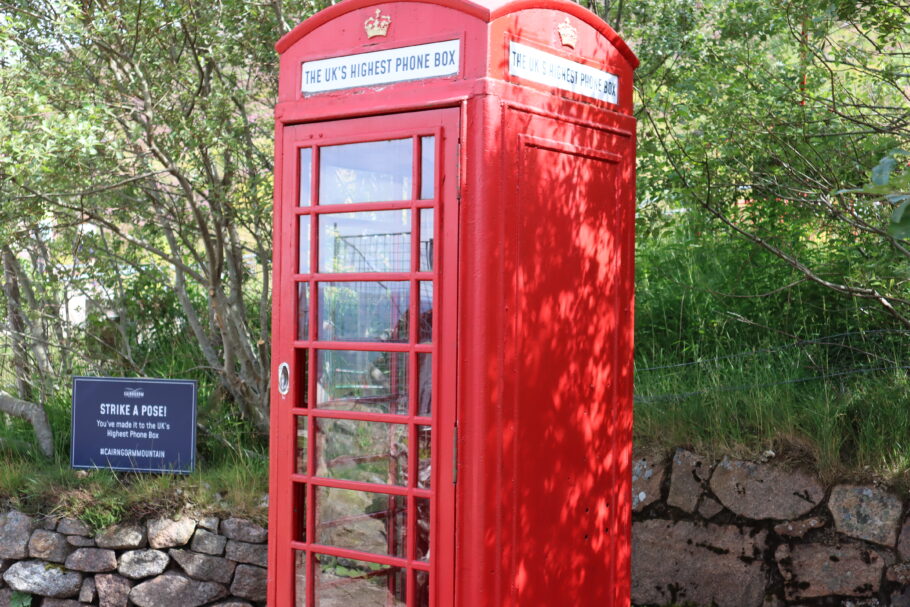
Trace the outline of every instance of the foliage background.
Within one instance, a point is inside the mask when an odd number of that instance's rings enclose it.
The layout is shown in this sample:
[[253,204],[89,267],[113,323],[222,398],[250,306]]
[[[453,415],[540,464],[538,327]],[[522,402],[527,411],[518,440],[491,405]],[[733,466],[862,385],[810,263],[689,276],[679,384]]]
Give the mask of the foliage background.
[[[92,0],[0,0],[0,255],[4,264],[0,310],[0,406],[17,416],[0,415],[0,494],[21,504],[78,511],[100,496],[113,496],[96,514],[137,512],[152,503],[242,501],[253,511],[264,489],[267,446],[271,229],[272,119],[277,63],[272,42],[323,5],[311,2]],[[788,451],[819,466],[826,476],[876,476],[906,484],[910,455],[906,342],[910,324],[908,247],[910,191],[910,8],[897,0],[610,0],[589,4],[628,39],[642,60],[635,88],[639,126],[636,434],[639,442],[748,454],[769,449]],[[70,376],[74,374],[190,377],[201,381],[200,474],[189,479],[138,479],[99,474],[80,480],[67,469]],[[48,418],[52,443],[34,441],[43,414]],[[117,491],[126,482],[141,499],[128,503]]]

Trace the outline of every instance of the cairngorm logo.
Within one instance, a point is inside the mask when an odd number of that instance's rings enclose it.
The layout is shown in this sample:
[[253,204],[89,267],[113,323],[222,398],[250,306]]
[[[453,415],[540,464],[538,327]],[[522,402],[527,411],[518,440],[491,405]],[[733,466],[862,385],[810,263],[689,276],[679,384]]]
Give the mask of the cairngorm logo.
[[134,388],[126,387],[123,394],[127,398],[144,398],[144,392],[143,388]]

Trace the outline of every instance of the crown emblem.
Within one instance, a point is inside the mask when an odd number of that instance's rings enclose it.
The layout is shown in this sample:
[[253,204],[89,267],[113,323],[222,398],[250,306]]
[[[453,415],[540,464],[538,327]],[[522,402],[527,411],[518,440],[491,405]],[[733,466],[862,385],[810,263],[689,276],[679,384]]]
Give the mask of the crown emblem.
[[381,9],[377,9],[374,16],[367,18],[364,23],[364,27],[368,38],[372,38],[378,36],[386,36],[391,22],[391,16],[387,15],[381,15]]
[[565,21],[557,26],[557,30],[563,45],[574,49],[577,43],[578,37],[578,33],[576,28],[572,26],[568,17],[566,17]]

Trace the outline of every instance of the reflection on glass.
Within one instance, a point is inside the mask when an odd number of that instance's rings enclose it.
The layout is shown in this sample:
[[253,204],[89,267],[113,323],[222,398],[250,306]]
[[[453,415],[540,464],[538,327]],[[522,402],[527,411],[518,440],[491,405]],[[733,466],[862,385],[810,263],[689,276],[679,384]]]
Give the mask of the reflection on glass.
[[306,552],[294,550],[295,576],[295,607],[306,607]]
[[298,274],[308,274],[310,271],[310,215],[301,215],[299,218],[299,223]]
[[353,420],[317,419],[317,450],[316,475],[327,478],[403,486],[407,485],[407,452],[408,434],[406,425]]
[[431,199],[434,197],[435,175],[435,136],[421,137],[421,188],[420,199]]
[[429,417],[432,413],[432,355],[429,353],[418,353],[418,415]]
[[415,607],[429,607],[430,603],[429,597],[430,585],[430,576],[428,572],[422,571],[414,571],[413,574],[415,579],[414,588],[414,601],[413,603]]
[[296,446],[295,472],[299,474],[307,474],[308,425],[306,417],[296,416],[297,435]]
[[406,607],[406,574],[404,569],[367,562],[322,555],[313,555],[316,560],[315,575],[315,589],[316,607]]
[[323,147],[320,151],[320,167],[319,200],[322,205],[370,202],[408,200],[412,198],[412,171],[413,149],[411,138]]
[[320,226],[319,247],[319,271],[324,272],[410,272],[411,246],[411,223],[409,210],[395,210],[321,215],[319,222]]
[[298,321],[297,340],[307,340],[309,336],[309,283],[298,283]]
[[325,487],[316,487],[316,543],[333,547],[357,550],[378,554],[400,557],[406,557],[407,502],[406,497]]
[[420,212],[420,245],[419,250],[420,260],[419,271],[433,271],[434,241],[434,209],[422,209]]
[[322,283],[319,288],[319,339],[325,341],[406,342],[408,337],[409,282],[405,281],[380,281],[376,282],[338,282]]
[[425,489],[431,488],[431,477],[432,473],[431,460],[431,442],[432,434],[430,426],[417,426],[418,454],[418,468],[417,487]]
[[306,499],[307,485],[295,482],[293,485],[293,516],[291,522],[292,537],[295,541],[306,542]]
[[430,343],[432,340],[433,316],[433,282],[419,282],[419,295],[420,299],[419,306],[420,311],[418,324],[419,336],[419,343]]
[[292,394],[296,393],[296,400],[291,404],[296,407],[305,408],[308,406],[309,396],[308,392],[309,360],[309,349],[298,349],[295,354],[296,362],[295,377],[292,381]]
[[299,206],[309,206],[311,201],[312,160],[312,148],[301,148],[299,155]]
[[317,353],[317,407],[328,409],[408,415],[408,374],[406,353],[322,350]]
[[417,560],[428,561],[430,556],[430,500],[427,498],[415,498],[416,516],[415,547]]

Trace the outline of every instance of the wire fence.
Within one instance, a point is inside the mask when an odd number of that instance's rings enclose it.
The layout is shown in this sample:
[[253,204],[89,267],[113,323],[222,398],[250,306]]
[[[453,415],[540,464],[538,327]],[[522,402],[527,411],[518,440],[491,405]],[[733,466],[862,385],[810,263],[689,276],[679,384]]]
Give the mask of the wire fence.
[[[842,332],[809,339],[802,339],[772,347],[761,348],[683,362],[648,366],[636,366],[636,385],[635,402],[642,404],[683,400],[708,394],[746,392],[788,385],[848,378],[854,376],[901,371],[910,371],[910,364],[901,356],[896,360],[872,351],[863,352],[869,357],[887,360],[893,364],[855,365],[842,368],[829,368],[817,373],[785,378],[767,382],[735,382],[692,390],[654,394],[642,394],[639,389],[641,383],[649,381],[649,374],[667,375],[679,371],[694,369],[708,369],[721,363],[740,360],[756,359],[815,346],[833,349],[842,348],[856,352],[857,347],[848,342],[855,337],[867,341],[873,338],[888,336],[905,337],[910,336],[910,330],[890,329]],[[6,343],[8,339],[0,339],[0,385],[11,386],[15,381],[15,374],[11,362],[11,352]],[[0,332],[0,338],[9,337]],[[793,368],[794,372],[799,372],[800,368]]]
[[634,395],[635,402],[645,404],[650,403],[682,400],[698,396],[717,393],[745,392],[787,385],[800,384],[816,381],[823,381],[873,373],[880,373],[910,370],[910,364],[903,364],[902,355],[896,359],[870,350],[862,350],[849,343],[843,343],[855,337],[866,339],[884,336],[910,336],[910,331],[898,329],[881,329],[865,331],[843,332],[815,338],[798,340],[777,346],[744,351],[730,354],[677,363],[640,367],[636,366],[636,388],[643,374],[684,370],[691,368],[706,368],[719,363],[779,354],[812,346],[850,350],[854,355],[858,354],[891,362],[893,364],[861,366],[828,369],[819,373],[797,377],[789,377],[770,382],[734,383],[681,392],[669,392],[655,395],[638,393]]

